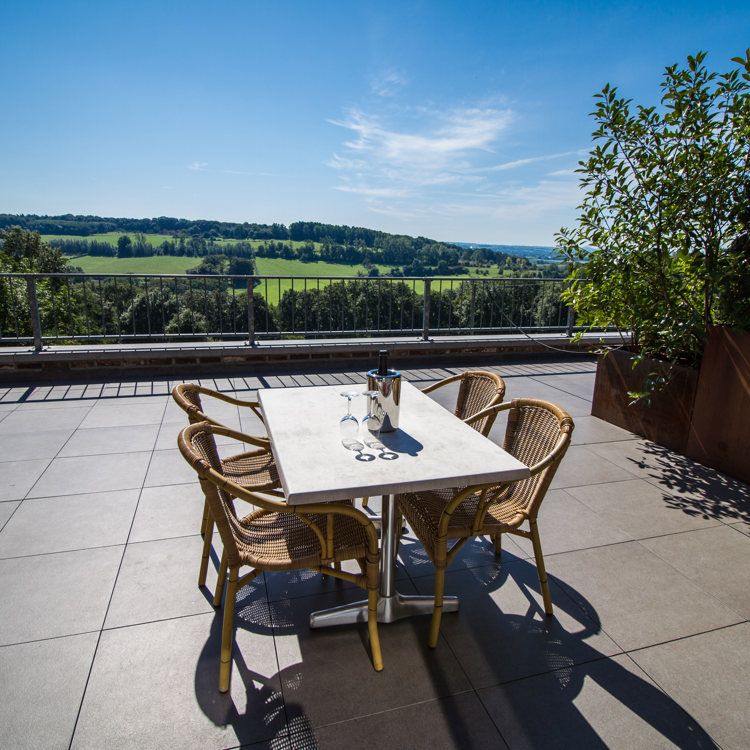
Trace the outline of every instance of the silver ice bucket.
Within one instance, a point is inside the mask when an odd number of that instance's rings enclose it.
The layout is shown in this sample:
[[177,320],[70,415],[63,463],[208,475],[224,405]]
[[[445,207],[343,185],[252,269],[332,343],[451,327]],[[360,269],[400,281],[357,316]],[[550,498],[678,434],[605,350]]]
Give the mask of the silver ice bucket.
[[367,385],[369,390],[378,391],[377,402],[383,414],[383,423],[380,431],[384,433],[393,432],[398,428],[401,384],[401,374],[394,370],[389,369],[386,375],[379,375],[376,368],[367,373]]

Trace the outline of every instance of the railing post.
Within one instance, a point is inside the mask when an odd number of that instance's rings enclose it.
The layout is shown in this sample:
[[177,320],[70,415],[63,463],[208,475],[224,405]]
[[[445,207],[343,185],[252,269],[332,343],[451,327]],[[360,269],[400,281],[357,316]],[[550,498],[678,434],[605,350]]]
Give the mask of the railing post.
[[430,303],[431,293],[431,282],[429,278],[423,279],[424,285],[423,310],[423,327],[422,340],[425,341],[429,340]]
[[255,322],[254,299],[254,276],[247,276],[247,298],[248,338],[248,345],[252,347],[255,346]]
[[575,319],[575,310],[573,306],[569,306],[567,312],[567,324],[566,334],[569,338],[572,336]]
[[36,289],[36,277],[32,276],[26,276],[32,332],[34,341],[34,347],[37,352],[41,351],[43,347],[42,334]]

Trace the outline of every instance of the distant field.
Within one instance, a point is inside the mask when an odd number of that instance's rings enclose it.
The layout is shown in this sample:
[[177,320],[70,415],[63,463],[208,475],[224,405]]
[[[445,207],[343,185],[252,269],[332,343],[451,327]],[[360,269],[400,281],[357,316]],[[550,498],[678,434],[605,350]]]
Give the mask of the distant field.
[[124,258],[92,256],[81,256],[70,259],[71,265],[80,267],[84,273],[100,273],[104,274],[117,273],[152,274],[183,274],[189,269],[197,266],[201,260],[193,257],[175,256],[157,256],[141,258]]
[[[181,256],[157,256],[141,258],[123,258],[95,256],[80,256],[70,259],[71,265],[80,267],[84,273],[109,274],[113,273],[154,274],[182,274],[200,264],[200,258]],[[255,259],[259,276],[296,277],[355,277],[359,274],[366,275],[365,266],[328,263],[323,261],[307,262],[277,258],[259,258]],[[292,288],[292,279],[280,279],[263,282],[255,291],[265,296],[271,305],[277,305],[284,292]],[[115,244],[122,233],[114,233],[77,237],[57,235],[44,235],[45,241],[53,238],[94,240]],[[151,234],[144,237],[153,245],[158,246],[165,239],[165,235]],[[483,277],[478,268],[471,267],[465,276],[453,278]],[[418,294],[423,293],[423,281],[409,282]],[[377,266],[380,274],[385,277],[390,270],[388,266]],[[489,277],[499,276],[497,267],[491,267]],[[294,288],[300,290],[305,288],[304,282],[295,281]],[[308,282],[307,289],[317,287],[317,282]],[[256,240],[250,243],[257,246],[262,241]]]

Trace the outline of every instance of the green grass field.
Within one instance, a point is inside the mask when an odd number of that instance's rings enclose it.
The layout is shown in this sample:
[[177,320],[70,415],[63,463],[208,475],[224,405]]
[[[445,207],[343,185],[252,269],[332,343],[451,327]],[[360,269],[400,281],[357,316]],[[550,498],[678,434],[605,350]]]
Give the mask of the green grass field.
[[123,258],[96,256],[81,256],[70,259],[70,264],[81,268],[84,273],[99,273],[103,274],[122,273],[145,274],[184,274],[188,269],[196,267],[200,262],[199,258],[180,256],[157,256],[141,258]]

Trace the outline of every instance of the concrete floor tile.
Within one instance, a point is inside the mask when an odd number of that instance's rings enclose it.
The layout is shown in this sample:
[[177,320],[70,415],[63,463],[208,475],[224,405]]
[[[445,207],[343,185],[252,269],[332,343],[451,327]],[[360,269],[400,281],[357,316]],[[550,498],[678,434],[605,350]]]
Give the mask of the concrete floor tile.
[[584,485],[593,485],[635,478],[633,474],[617,465],[601,458],[593,453],[590,446],[578,445],[572,445],[568,450],[559,467],[550,485],[553,489],[574,487]]
[[[141,491],[137,509],[129,539],[130,543],[193,535],[199,531],[203,514],[204,496],[197,479],[189,483],[169,485],[161,487],[146,487]],[[213,531],[217,545],[220,549],[220,539],[217,531]]]
[[103,632],[71,747],[78,748],[224,748],[267,741],[277,736],[285,736],[287,731],[285,708],[280,689],[273,638],[238,629],[233,656],[233,669],[229,694],[218,693],[219,650],[221,634],[221,613],[173,619]]
[[43,458],[51,459],[57,455],[71,436],[70,429],[42,431],[32,433],[5,434],[0,435],[0,455],[4,461],[12,461]]
[[575,426],[572,438],[572,445],[594,444],[627,440],[637,440],[638,436],[610,423],[593,416],[577,416],[574,420]]
[[20,501],[2,501],[0,504],[0,533],[8,521],[12,516],[20,504]]
[[152,455],[143,487],[154,487],[188,483],[193,482],[198,484],[198,478],[196,472],[187,462],[177,447],[167,450],[155,450]]
[[741,619],[736,612],[721,604],[718,599],[692,583],[679,571],[637,542],[625,543],[549,556],[546,565],[567,592],[600,622],[602,630],[625,650],[643,647],[735,623]]
[[567,488],[567,492],[610,524],[637,539],[695,529],[707,528],[719,524],[717,520],[704,518],[700,515],[687,512],[664,490],[642,479],[633,479],[602,484]]
[[361,745],[364,737],[368,748],[387,750],[412,747],[435,748],[451,747],[469,749],[507,748],[492,719],[475,693],[465,693],[440,699],[402,707],[383,714],[376,714],[315,729],[315,736],[320,747],[339,748],[349,748]]
[[711,528],[643,540],[642,544],[663,560],[677,569],[694,583],[745,618],[750,618],[750,538],[726,525],[722,524]]
[[[596,618],[568,596],[552,582],[553,618],[544,614],[537,572],[533,562],[519,561],[505,564],[500,569],[482,568],[446,573],[445,595],[458,595],[460,602],[459,613],[445,613],[442,618],[437,650],[447,649],[453,652],[475,689],[525,677],[558,668],[563,665],[569,666],[619,652],[620,648],[603,632]],[[433,594],[434,580],[420,579],[418,583],[421,594]]]
[[216,581],[215,567],[209,565],[208,590],[199,588],[197,582],[202,552],[203,541],[199,534],[187,537],[129,544],[124,555],[105,623],[107,628],[129,625],[214,611],[211,603]]
[[0,597],[5,615],[0,620],[0,644],[9,644],[99,630],[102,626],[123,551],[122,547],[105,547],[101,548],[0,560]]
[[71,433],[80,426],[92,407],[88,406],[76,408],[28,408],[25,404],[18,407],[11,413],[6,416],[2,423],[3,435],[13,435],[25,433],[31,433],[36,434],[40,432],[49,431],[65,430]]
[[30,460],[20,460],[0,463],[0,475],[2,479],[0,483],[0,501],[11,500],[22,500],[44,472],[50,464],[50,459],[34,459]]
[[29,497],[38,497],[55,496],[66,494],[84,494],[124,489],[141,489],[151,457],[151,451],[141,452],[54,458],[29,493]]
[[0,682],[0,746],[7,748],[38,748],[67,750],[73,733],[81,700],[93,658],[99,633],[85,634],[32,642],[0,648],[0,673],[4,676]]
[[479,695],[488,712],[492,716],[508,746],[514,749],[558,748],[570,750],[652,748],[704,748],[715,747],[705,728],[679,704],[659,689],[626,655],[571,667],[482,690]]
[[631,654],[636,663],[676,701],[698,721],[720,747],[726,750],[745,750],[750,738],[750,723],[748,679],[750,672],[750,623],[746,623],[637,651]]
[[163,398],[150,399],[146,402],[136,402],[132,399],[125,398],[109,401],[102,399],[97,401],[89,413],[79,426],[85,429],[90,428],[137,425],[160,425],[165,409],[165,402]]
[[376,673],[371,663],[366,624],[311,630],[308,624],[308,612],[345,603],[348,595],[357,593],[348,589],[337,596],[320,596],[307,599],[272,603],[271,614],[274,624],[280,620],[284,623],[284,635],[275,635],[285,702],[300,706],[314,728],[429,700],[465,692],[470,686],[458,662],[448,649],[428,649],[427,642],[429,617],[421,617],[378,626],[385,669]]
[[[569,490],[550,490],[544,499],[538,517],[539,536],[544,554],[549,555],[580,549],[607,545],[632,540],[633,536],[606,517],[601,515],[576,499],[574,489]],[[533,557],[533,548],[530,540],[507,534],[503,538],[504,545],[510,538],[522,549],[525,557]],[[609,485],[594,485],[595,490]]]
[[132,426],[91,428],[81,428],[76,430],[59,453],[59,457],[106,454],[111,453],[128,453],[149,450],[153,449],[157,434],[159,429],[157,425],[136,425]]
[[138,498],[138,490],[126,490],[100,493],[26,499],[0,534],[0,557],[5,558],[125,544],[127,540]]

